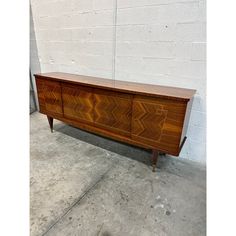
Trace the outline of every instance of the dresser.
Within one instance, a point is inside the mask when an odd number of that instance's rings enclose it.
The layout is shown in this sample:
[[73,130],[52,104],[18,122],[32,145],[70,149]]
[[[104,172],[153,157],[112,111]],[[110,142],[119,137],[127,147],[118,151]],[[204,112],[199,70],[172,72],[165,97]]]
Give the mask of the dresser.
[[178,156],[186,140],[186,135],[191,109],[193,98],[196,90],[129,82],[99,78],[87,76],[53,72],[51,73],[35,74],[39,106],[40,112],[46,115],[48,120],[51,131],[53,131],[53,119],[57,119],[72,126],[103,136],[122,142],[152,150],[152,164],[154,172],[157,163],[159,152],[168,154]]

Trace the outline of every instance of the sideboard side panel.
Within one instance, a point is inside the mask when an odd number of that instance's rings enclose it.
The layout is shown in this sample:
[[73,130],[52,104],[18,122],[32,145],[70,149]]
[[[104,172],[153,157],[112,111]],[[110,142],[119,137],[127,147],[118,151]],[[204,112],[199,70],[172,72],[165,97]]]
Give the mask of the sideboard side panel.
[[37,92],[39,105],[39,111],[42,113],[46,113],[45,101],[44,94],[44,80],[40,79],[36,77]]
[[187,106],[185,116],[183,128],[181,139],[181,144],[182,142],[186,136],[188,128],[190,117],[192,107],[193,101],[193,97],[187,104]]

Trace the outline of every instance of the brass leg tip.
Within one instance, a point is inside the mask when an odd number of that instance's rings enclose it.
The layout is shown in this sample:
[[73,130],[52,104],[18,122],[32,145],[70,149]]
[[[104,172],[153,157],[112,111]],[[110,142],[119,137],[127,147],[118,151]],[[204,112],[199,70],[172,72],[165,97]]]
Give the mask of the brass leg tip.
[[153,167],[152,172],[155,172],[156,166],[154,164]]
[[51,129],[51,133],[53,133],[53,129]]

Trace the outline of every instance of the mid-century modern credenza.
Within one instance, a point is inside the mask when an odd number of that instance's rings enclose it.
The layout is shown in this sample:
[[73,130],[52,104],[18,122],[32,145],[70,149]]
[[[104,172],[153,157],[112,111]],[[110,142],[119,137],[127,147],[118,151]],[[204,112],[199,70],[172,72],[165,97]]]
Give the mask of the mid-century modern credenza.
[[193,98],[196,90],[145,84],[113,80],[94,77],[52,72],[54,73],[35,74],[40,112],[46,115],[52,132],[53,130],[53,120],[54,118],[81,129],[114,139],[116,140],[152,150],[152,156],[153,172],[155,169],[159,152],[178,156],[186,139],[186,135]]

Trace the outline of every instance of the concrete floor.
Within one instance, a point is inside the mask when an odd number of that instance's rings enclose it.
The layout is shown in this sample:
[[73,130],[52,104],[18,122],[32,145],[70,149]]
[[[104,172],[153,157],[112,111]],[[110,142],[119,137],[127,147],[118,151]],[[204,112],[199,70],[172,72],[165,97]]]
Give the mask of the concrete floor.
[[157,172],[152,173],[150,163],[150,152],[123,144],[88,133],[56,121],[54,125],[54,133],[50,133],[46,116],[36,112],[31,115],[31,169],[30,178],[31,190],[30,194],[31,236],[45,235],[49,236],[99,236],[124,236],[128,235],[139,236],[150,236],[154,235],[161,236],[197,236],[206,235],[206,168],[193,162],[162,156],[159,161]]

